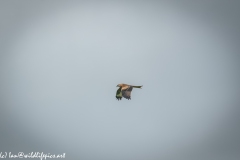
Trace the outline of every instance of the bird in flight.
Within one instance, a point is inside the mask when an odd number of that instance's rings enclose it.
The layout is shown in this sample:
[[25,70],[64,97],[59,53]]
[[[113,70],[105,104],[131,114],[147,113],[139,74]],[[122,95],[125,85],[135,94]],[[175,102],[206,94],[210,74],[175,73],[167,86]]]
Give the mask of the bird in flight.
[[123,97],[129,100],[130,98],[131,100],[131,92],[133,88],[140,88],[143,86],[136,86],[125,84],[119,84],[115,87],[119,87],[119,88],[116,93],[116,96],[117,100],[121,100],[122,98]]

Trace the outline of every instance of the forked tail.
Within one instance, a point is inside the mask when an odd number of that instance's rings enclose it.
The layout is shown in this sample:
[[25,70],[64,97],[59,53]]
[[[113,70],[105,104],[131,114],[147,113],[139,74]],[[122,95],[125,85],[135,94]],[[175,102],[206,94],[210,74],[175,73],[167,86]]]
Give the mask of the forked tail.
[[140,90],[142,86],[133,86],[133,88],[140,88]]

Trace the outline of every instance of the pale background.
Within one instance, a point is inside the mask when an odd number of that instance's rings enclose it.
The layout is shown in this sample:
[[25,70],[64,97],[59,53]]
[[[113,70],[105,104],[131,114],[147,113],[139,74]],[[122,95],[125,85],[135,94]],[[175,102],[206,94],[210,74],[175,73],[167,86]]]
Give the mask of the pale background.
[[[0,103],[1,107],[0,118],[0,152],[41,152],[55,154],[66,153],[66,159],[93,160],[221,160],[240,160],[240,113],[239,109],[240,81],[239,62],[240,20],[240,1],[223,1],[219,0],[205,1],[180,0],[176,1],[80,1],[48,1],[44,0],[32,1],[6,1],[0,1]],[[126,83],[136,85],[143,85],[143,89],[133,89],[131,102],[125,99],[118,102],[115,98],[116,88],[117,83]]]

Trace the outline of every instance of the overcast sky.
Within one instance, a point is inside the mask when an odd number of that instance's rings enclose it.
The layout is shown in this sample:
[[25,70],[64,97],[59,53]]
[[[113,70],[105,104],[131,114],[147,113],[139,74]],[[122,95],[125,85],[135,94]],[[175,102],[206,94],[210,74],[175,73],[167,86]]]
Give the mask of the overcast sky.
[[[198,160],[222,159],[235,160],[240,159],[239,95],[240,91],[239,54],[239,29],[240,3],[232,1],[140,1],[113,2],[49,1],[0,1],[0,40],[1,62],[0,66],[1,76],[0,87],[1,109],[0,124],[1,130],[0,141],[0,152],[41,152],[55,154],[66,153],[66,159],[95,160]],[[143,85],[143,89],[132,89],[132,100],[123,99],[117,102],[115,96],[118,83],[125,83],[135,85]]]

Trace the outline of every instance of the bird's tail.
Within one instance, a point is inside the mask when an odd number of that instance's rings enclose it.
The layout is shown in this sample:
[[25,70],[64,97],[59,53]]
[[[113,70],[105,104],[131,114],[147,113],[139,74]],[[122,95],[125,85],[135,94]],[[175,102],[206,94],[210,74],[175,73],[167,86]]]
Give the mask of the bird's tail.
[[142,86],[133,86],[133,88],[140,88],[140,90]]

